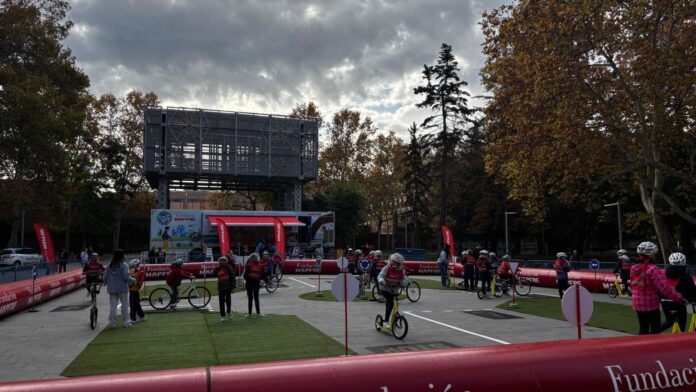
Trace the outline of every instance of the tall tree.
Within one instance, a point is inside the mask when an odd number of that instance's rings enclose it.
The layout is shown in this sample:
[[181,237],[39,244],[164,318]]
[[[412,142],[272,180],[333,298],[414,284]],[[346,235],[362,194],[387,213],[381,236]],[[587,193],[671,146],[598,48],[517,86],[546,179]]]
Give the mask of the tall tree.
[[424,95],[423,101],[416,105],[420,108],[427,108],[438,113],[425,119],[420,125],[426,129],[435,129],[438,133],[429,135],[425,139],[431,148],[435,149],[439,156],[437,160],[440,176],[440,225],[444,225],[447,207],[447,175],[450,152],[461,138],[462,125],[468,121],[473,112],[468,106],[468,99],[469,95],[464,89],[468,84],[464,81],[460,81],[458,63],[453,54],[451,45],[443,43],[436,64],[431,66],[425,65],[422,74],[425,85],[414,88],[415,95]]
[[113,245],[114,249],[119,248],[120,230],[122,215],[125,205],[134,201],[137,193],[148,189],[142,170],[143,144],[142,134],[144,127],[144,110],[146,106],[154,106],[158,104],[158,99],[155,93],[151,92],[144,94],[137,91],[132,91],[122,98],[117,98],[111,94],[106,94],[99,98],[95,106],[101,109],[99,115],[100,133],[97,139],[100,145],[101,165],[106,185],[111,192],[108,196],[113,199],[114,208]]
[[17,234],[22,218],[22,212],[47,202],[45,195],[39,191],[60,178],[67,168],[67,156],[65,145],[71,143],[78,133],[85,114],[89,82],[88,77],[77,68],[70,50],[63,47],[61,42],[67,37],[72,23],[66,16],[69,9],[67,1],[4,0],[0,5],[0,35],[2,42],[0,46],[0,177],[9,182],[12,186],[3,186],[3,196],[14,213],[12,234],[8,245],[17,245]]
[[410,139],[405,154],[404,164],[405,168],[402,179],[404,185],[405,203],[411,214],[414,227],[414,236],[418,241],[414,246],[420,246],[420,231],[426,219],[426,214],[428,210],[426,203],[431,195],[430,187],[431,183],[430,177],[427,172],[424,161],[426,152],[423,147],[423,143],[418,134],[418,129],[416,123],[413,123],[409,130]]
[[696,189],[696,120],[696,1],[612,1],[594,0],[584,2],[522,2],[486,13],[482,25],[485,38],[483,49],[487,59],[482,71],[484,86],[494,95],[486,113],[492,144],[488,149],[487,169],[509,186],[511,197],[521,201],[527,213],[541,219],[545,213],[545,195],[554,195],[567,204],[580,200],[589,209],[601,208],[601,195],[595,192],[598,184],[609,183],[621,187],[627,177],[633,188],[620,190],[639,194],[644,208],[651,218],[664,255],[675,249],[670,223],[678,216],[681,223],[696,224],[694,205],[689,199]]
[[291,112],[290,117],[294,117],[304,119],[313,119],[317,120],[319,129],[322,129],[324,122],[323,116],[314,102],[311,101],[307,103],[298,104]]
[[402,141],[391,131],[386,135],[380,134],[375,138],[372,160],[365,181],[368,198],[368,212],[371,218],[377,222],[377,247],[381,249],[381,231],[383,223],[388,222],[402,205],[404,192],[402,180],[404,167],[403,163],[405,147]]
[[332,121],[328,128],[329,133],[326,147],[320,152],[319,163],[319,174],[321,178],[317,181],[320,188],[326,189],[328,182],[336,180],[341,181],[361,181],[365,176],[370,160],[372,138],[376,132],[376,128],[369,117],[361,118],[360,112],[344,109],[334,114]]

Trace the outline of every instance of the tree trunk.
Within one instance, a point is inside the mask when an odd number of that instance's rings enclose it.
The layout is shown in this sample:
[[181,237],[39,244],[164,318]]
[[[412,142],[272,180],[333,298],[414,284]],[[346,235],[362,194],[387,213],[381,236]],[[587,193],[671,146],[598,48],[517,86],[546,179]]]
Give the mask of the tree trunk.
[[122,216],[122,206],[119,204],[116,209],[115,214],[115,219],[113,233],[113,250],[119,249],[119,241]]
[[656,197],[649,187],[642,181],[640,185],[641,199],[644,207],[646,211],[651,217],[658,240],[663,259],[666,261],[670,253],[674,248],[674,239],[670,229],[663,218],[655,208]]
[[378,218],[377,223],[377,249],[380,250],[381,250],[381,229],[383,222],[381,218]]

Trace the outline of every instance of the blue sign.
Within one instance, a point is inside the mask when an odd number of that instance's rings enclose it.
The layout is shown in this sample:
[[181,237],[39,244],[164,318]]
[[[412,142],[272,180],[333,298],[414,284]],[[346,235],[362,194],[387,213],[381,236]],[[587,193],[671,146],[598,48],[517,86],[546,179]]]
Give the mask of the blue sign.
[[32,268],[32,275],[34,281],[38,276],[38,272],[36,267],[35,264]]
[[371,262],[367,259],[362,259],[359,263],[359,269],[363,272],[368,272],[371,268]]
[[590,269],[595,271],[599,270],[600,267],[599,262],[597,259],[592,259],[590,262]]

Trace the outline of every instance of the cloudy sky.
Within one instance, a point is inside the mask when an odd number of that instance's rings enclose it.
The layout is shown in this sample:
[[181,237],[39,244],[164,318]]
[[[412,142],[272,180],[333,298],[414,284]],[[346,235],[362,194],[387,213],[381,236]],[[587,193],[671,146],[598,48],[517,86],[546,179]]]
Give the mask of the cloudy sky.
[[495,8],[508,0],[341,0],[334,1],[276,0],[237,1],[209,0],[71,0],[70,18],[75,24],[66,43],[72,50],[79,66],[90,76],[92,93],[99,95],[108,92],[121,95],[132,89],[156,92],[164,105],[264,113],[288,114],[298,103],[314,101],[327,119],[338,109],[351,108],[369,116],[384,130],[392,129],[403,137],[412,121],[420,123],[427,113],[414,107],[419,98],[411,91],[420,84],[423,64],[434,64],[442,42],[451,44],[460,65],[460,77],[468,83],[471,96],[482,94],[478,72],[483,62],[481,51],[482,35],[478,23],[484,10]]

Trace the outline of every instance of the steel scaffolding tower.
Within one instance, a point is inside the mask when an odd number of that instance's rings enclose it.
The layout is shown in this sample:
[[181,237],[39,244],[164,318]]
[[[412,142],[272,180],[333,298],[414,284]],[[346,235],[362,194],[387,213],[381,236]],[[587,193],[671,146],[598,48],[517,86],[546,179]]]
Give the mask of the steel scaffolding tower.
[[249,113],[216,111],[202,109],[149,107],[145,109],[144,150],[143,164],[146,177],[151,187],[158,189],[158,208],[169,208],[169,189],[181,189],[229,191],[233,190],[272,191],[275,199],[287,210],[301,211],[302,184],[317,178],[318,168],[318,124],[316,120],[295,118],[286,116]]

